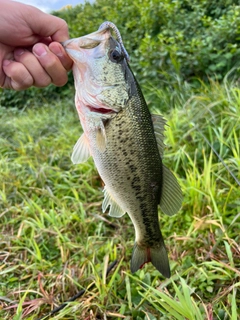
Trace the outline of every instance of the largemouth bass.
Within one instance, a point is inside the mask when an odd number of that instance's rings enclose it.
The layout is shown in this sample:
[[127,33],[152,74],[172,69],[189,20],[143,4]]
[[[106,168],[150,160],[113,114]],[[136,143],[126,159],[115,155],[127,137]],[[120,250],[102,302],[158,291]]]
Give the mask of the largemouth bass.
[[[140,88],[129,66],[127,53],[123,45],[120,34],[115,25],[109,22],[105,22],[100,26],[99,30],[88,35],[66,41],[62,44],[73,61],[73,72],[76,90],[75,103],[84,132],[74,147],[72,157],[73,163],[82,163],[92,156],[98,171],[105,185],[102,207],[104,213],[110,206],[109,215],[113,217],[121,217],[127,212],[134,225],[136,238],[131,261],[131,271],[135,272],[149,261],[166,277],[170,277],[170,270],[167,252],[159,226],[158,211],[158,204],[163,213],[170,215],[174,214],[180,209],[182,201],[182,193],[179,185],[174,175],[162,164],[163,150],[164,146],[163,141],[165,120],[159,115],[151,115],[149,111]],[[117,40],[111,34],[111,29],[117,34]]]

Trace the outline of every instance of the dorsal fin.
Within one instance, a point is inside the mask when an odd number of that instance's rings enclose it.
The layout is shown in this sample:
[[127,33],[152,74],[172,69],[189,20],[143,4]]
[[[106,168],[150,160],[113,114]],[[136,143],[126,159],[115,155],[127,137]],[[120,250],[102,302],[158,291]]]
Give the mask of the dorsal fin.
[[176,178],[173,174],[168,168],[163,165],[163,173],[162,192],[160,202],[160,207],[163,212],[164,213],[168,215],[173,215],[178,212],[181,207],[183,198],[182,192],[179,184]]
[[90,153],[88,144],[87,139],[84,132],[78,140],[73,149],[71,159],[74,164],[79,164],[84,162],[88,160],[88,159],[91,155]]
[[161,157],[163,157],[164,149],[164,141],[163,143],[164,137],[164,127],[166,124],[166,120],[160,115],[152,115],[152,121],[154,129],[155,136],[157,141],[158,149]]
[[102,209],[103,213],[106,211],[109,206],[110,206],[109,215],[113,217],[122,217],[125,213],[125,211],[119,206],[115,200],[111,195],[105,185],[104,191],[103,189],[104,195],[104,199],[102,205]]

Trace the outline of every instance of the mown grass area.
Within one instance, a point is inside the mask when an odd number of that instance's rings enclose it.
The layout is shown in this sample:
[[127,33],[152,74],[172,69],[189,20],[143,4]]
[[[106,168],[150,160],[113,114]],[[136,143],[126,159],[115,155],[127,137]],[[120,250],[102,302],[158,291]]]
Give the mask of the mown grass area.
[[[236,179],[240,180],[240,89],[233,84],[212,82],[209,86],[202,83],[197,91],[185,83],[180,83],[170,90],[146,90],[151,110],[156,113],[162,113],[169,122],[166,131],[164,163],[176,173],[184,193],[184,201],[181,211],[172,218],[159,214],[162,231],[169,253],[172,275],[171,279],[164,279],[151,264],[146,265],[143,269],[132,275],[129,270],[131,254],[134,241],[134,229],[127,215],[120,219],[115,219],[101,213],[102,191],[103,185],[91,160],[81,165],[73,166],[70,160],[71,151],[81,132],[80,126],[71,97],[67,100],[43,105],[36,104],[24,110],[0,108],[0,319],[38,319],[73,296],[82,289],[87,289],[86,293],[50,318],[55,319],[197,319],[239,319],[240,293],[240,188]],[[106,278],[106,267],[117,258],[119,263]],[[235,178],[226,169],[219,157],[223,159]]]

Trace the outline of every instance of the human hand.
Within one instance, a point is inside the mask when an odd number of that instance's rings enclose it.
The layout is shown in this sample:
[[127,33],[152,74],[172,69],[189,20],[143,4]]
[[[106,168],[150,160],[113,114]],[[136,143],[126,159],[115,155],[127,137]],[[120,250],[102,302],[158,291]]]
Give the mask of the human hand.
[[1,9],[0,16],[0,87],[5,88],[11,88],[17,90],[27,89],[31,86],[44,87],[52,83],[58,86],[64,85],[67,81],[67,71],[72,67],[72,62],[59,42],[64,41],[68,39],[68,30],[66,22],[64,20],[42,12],[34,7],[7,0],[0,0]]

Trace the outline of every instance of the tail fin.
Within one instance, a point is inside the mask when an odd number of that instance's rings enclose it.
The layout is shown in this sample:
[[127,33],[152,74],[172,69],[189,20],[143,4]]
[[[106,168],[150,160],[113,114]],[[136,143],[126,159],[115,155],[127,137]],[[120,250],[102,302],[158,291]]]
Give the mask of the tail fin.
[[149,247],[151,248],[144,247],[140,247],[136,242],[133,249],[133,251],[131,261],[131,272],[133,273],[140,269],[144,266],[145,263],[151,262],[161,274],[167,278],[170,278],[171,274],[169,264],[167,252],[165,247],[163,243],[158,247]]

